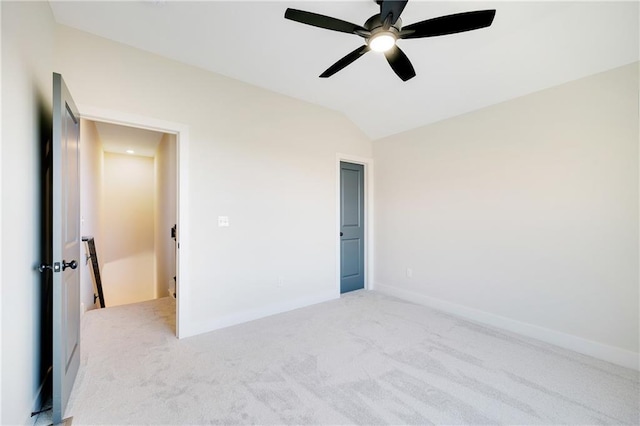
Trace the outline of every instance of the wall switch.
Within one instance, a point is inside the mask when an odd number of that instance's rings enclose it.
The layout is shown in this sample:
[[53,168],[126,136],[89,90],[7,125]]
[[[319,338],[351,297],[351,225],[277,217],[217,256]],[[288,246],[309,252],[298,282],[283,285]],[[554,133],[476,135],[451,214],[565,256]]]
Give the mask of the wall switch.
[[407,268],[406,271],[406,277],[408,278],[412,278],[413,274],[413,270],[411,268]]
[[283,287],[284,283],[284,278],[283,276],[279,276],[278,279],[278,287]]
[[229,217],[227,216],[218,216],[218,226],[221,227],[228,227],[229,225]]

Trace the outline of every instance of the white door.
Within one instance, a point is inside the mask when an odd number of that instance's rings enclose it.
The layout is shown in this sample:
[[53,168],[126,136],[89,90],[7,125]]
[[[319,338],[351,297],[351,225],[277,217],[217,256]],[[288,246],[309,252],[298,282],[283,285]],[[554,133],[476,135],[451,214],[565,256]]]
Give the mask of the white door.
[[80,243],[79,160],[80,136],[80,120],[78,111],[60,74],[53,73],[53,111],[52,170],[52,224],[53,322],[53,387],[52,396],[54,425],[61,422],[79,366],[80,354],[80,279],[77,267],[80,256]]

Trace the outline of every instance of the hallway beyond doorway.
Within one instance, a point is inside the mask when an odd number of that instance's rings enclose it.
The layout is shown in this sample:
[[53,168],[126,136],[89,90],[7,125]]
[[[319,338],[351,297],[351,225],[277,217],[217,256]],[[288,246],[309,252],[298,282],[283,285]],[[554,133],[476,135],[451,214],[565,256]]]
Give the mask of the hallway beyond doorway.
[[[177,221],[176,135],[94,121],[84,120],[82,140],[82,232],[95,238],[107,307],[139,302],[169,295],[175,291],[176,262],[175,241],[170,234]],[[88,269],[83,267],[83,305],[92,306],[93,287]]]

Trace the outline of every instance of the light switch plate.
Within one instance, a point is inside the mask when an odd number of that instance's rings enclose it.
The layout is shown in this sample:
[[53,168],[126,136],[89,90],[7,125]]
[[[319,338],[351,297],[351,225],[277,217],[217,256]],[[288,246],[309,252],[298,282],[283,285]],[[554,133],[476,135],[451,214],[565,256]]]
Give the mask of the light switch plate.
[[218,216],[218,226],[221,227],[228,227],[229,225],[229,220],[228,216]]

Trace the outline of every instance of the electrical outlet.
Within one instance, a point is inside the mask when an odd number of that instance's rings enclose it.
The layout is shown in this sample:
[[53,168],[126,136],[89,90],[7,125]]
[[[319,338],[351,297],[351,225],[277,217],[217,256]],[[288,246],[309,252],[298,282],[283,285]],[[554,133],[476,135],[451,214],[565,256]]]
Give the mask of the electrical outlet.
[[413,276],[413,270],[411,268],[407,268],[406,271],[406,277],[408,278],[412,278]]

